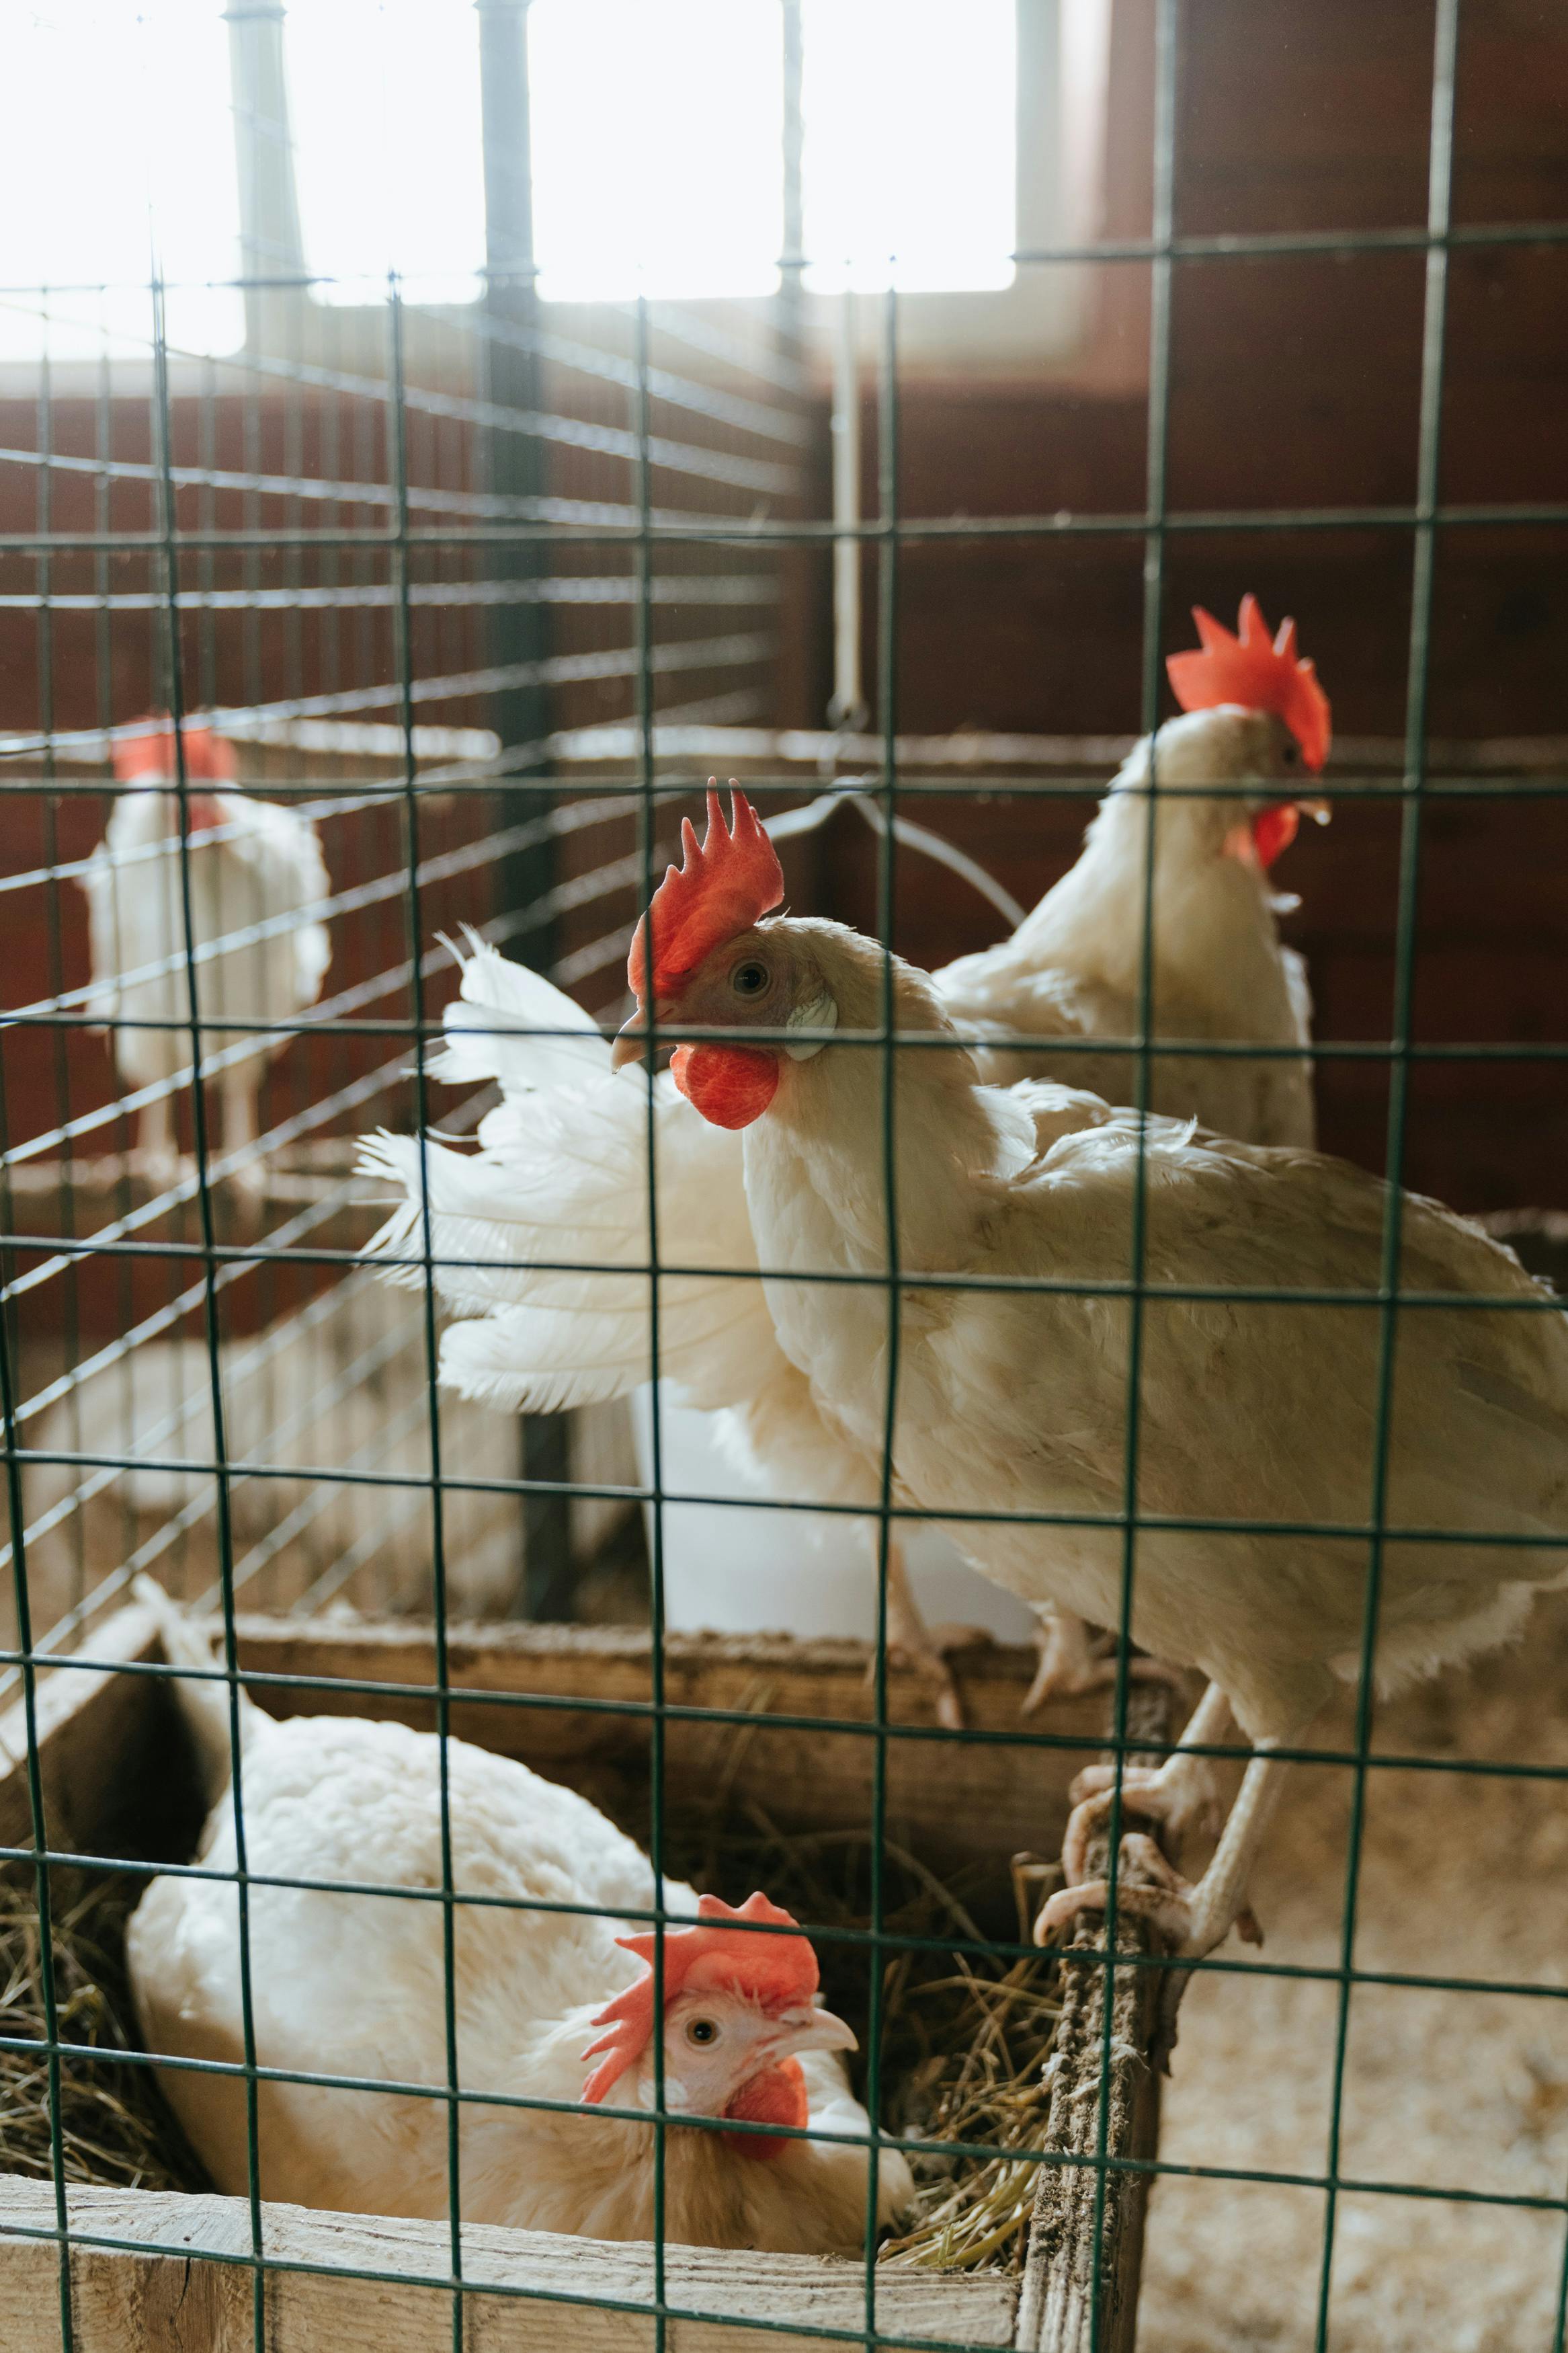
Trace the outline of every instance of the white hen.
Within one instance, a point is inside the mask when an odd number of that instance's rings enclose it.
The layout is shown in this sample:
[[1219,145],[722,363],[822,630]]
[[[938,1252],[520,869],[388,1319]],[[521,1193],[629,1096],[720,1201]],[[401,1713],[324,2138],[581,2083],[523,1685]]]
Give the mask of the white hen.
[[[151,1176],[166,1182],[175,1166],[173,1091],[192,1079],[192,972],[205,1056],[237,1049],[217,1076],[224,1109],[224,1148],[236,1181],[255,1187],[262,1176],[250,1152],[257,1136],[256,1107],[265,1062],[287,1043],[289,1021],[319,997],[331,953],[327,927],[309,912],[328,897],[330,885],[315,828],[287,807],[217,787],[234,778],[233,752],[209,728],[186,726],[183,732],[190,833],[184,855],[172,732],[150,723],[147,733],[115,739],[115,775],[140,787],[122,793],[84,875],[94,987],[87,1007],[89,1018],[110,1025],[110,1046],[121,1078],[131,1089],[161,1088],[142,1109],[138,1149]],[[225,1029],[224,1018],[278,1025],[278,1032]],[[186,870],[191,912],[186,938]]]
[[[1308,1047],[1311,1008],[1301,962],[1280,942],[1268,863],[1295,831],[1296,791],[1329,749],[1329,706],[1286,623],[1273,647],[1253,599],[1246,599],[1238,638],[1200,613],[1204,653],[1173,658],[1173,679],[1190,711],[1135,747],[1092,821],[1082,856],[1006,942],[933,975],[934,994],[987,1079],[1050,1078],[1121,1100],[1136,1090],[1138,1067],[1125,1042],[1138,1034],[1152,764],[1154,771],[1152,1020],[1156,1038],[1264,1048],[1264,1053],[1154,1055],[1148,1073],[1152,1106],[1259,1143],[1310,1145],[1315,1128]],[[609,1055],[593,1022],[549,984],[475,942],[437,1074],[468,1087],[496,1080],[506,1102],[481,1124],[477,1157],[426,1144],[439,1290],[466,1320],[444,1336],[441,1377],[466,1396],[540,1411],[625,1393],[651,1377],[647,1108],[608,1082]],[[700,1121],[667,1076],[653,1088],[659,1262],[710,1271],[661,1279],[658,1289],[659,1366],[698,1407],[723,1409],[728,1443],[774,1493],[874,1508],[877,1472],[816,1409],[809,1382],[778,1346],[761,1286],[742,1187],[740,1136]],[[1026,1704],[1107,1679],[1114,1663],[1091,1659],[1080,1620],[1047,1609],[1041,1671]],[[409,1199],[371,1246],[390,1260],[419,1244],[419,1146],[386,1136],[367,1149],[366,1168],[395,1178]],[[904,1650],[931,1654],[894,1541],[889,1547],[889,1631]],[[951,1678],[934,1659],[942,1718],[961,1721]]]
[[[679,1050],[677,1081],[703,1116],[744,1128],[744,1187],[776,1335],[825,1416],[869,1454],[887,1426],[893,1295],[900,1335],[890,1464],[898,1500],[944,1518],[971,1563],[1010,1588],[1112,1623],[1121,1604],[1130,1392],[1138,1398],[1136,1569],[1130,1630],[1157,1656],[1202,1668],[1215,1688],[1198,1720],[1205,1739],[1227,1702],[1258,1749],[1204,1880],[1158,1892],[1158,1911],[1181,1950],[1206,1952],[1237,1919],[1281,1770],[1271,1750],[1301,1736],[1339,1680],[1357,1678],[1371,1591],[1376,1672],[1386,1686],[1503,1640],[1521,1627],[1533,1589],[1568,1573],[1568,1317],[1509,1250],[1459,1217],[1317,1153],[1236,1144],[1134,1115],[1061,1088],[983,1086],[928,979],[839,924],[770,916],[784,880],[752,811],[738,793],[732,835],[714,809],[707,842],[662,887],[652,912],[660,960],[633,976],[666,1022],[710,1039]],[[1191,1790],[1191,1758],[1125,1778],[1127,1805],[1168,1814]],[[895,1032],[946,1036],[945,1047],[893,1056],[890,1123],[877,1067],[888,982]],[[1383,1303],[1385,1219],[1398,1219],[1397,1286],[1409,1301],[1390,1324]],[[883,1151],[894,1137],[897,1294]],[[1047,1927],[1090,1898],[1076,1885],[1047,1906]],[[1088,1825],[1080,1807],[1065,1860],[1081,1872]],[[647,1030],[639,1012],[616,1059],[641,1057]],[[1138,1316],[1128,1293],[1135,1271],[1152,1287]]]
[[[433,2217],[449,2211],[443,1906],[440,1743],[396,1724],[304,1716],[276,1723],[242,1699],[241,1794],[247,1842],[250,1971],[257,2061],[286,2073],[359,2078],[356,2090],[267,2079],[257,2087],[261,2195],[328,2209]],[[645,2110],[655,2105],[651,1938],[631,1924],[655,1905],[655,1875],[641,1851],[584,1799],[513,1761],[453,1738],[447,1744],[450,1851],[454,1906],[454,1977],[461,2213],[466,2220],[623,2240],[653,2237],[656,2137],[647,2120],[599,2116],[597,2104]],[[792,1918],[757,1894],[738,1911],[666,1880],[666,1911],[699,1925],[666,1933],[663,2034],[665,2107],[678,2115],[826,2132],[835,2140],[676,2126],[666,2137],[664,2233],[676,2242],[815,2253],[862,2245],[868,2189],[867,2123],[837,2055],[855,2044],[850,2029],[817,2004],[816,1955]],[[151,2052],[243,2064],[238,1899],[232,1880],[156,1878],[129,1924],[126,1954],[143,2042]],[[219,2189],[238,2195],[248,2188],[244,2077],[176,2068],[161,2071],[163,2091]],[[226,1685],[211,1678],[177,1683],[214,1800],[199,1859],[217,1873],[236,1869]],[[210,1670],[210,1654],[159,1589],[142,1580],[141,1597],[158,1611],[172,1662]],[[904,2160],[884,2150],[879,2168],[879,2215],[887,2218],[910,2193]],[[384,1894],[326,1893],[323,1881],[385,1889]]]

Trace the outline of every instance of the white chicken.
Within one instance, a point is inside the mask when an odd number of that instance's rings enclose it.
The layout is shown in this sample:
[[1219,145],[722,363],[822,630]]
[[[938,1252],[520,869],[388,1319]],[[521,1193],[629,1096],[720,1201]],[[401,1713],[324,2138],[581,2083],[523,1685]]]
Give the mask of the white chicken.
[[[132,1089],[159,1089],[141,1108],[137,1156],[152,1179],[166,1183],[176,1171],[173,1094],[192,1078],[192,970],[204,1057],[236,1049],[218,1074],[226,1171],[239,1186],[257,1190],[264,1176],[255,1155],[258,1101],[265,1062],[287,1043],[289,1020],[318,997],[331,957],[328,929],[313,913],[331,889],[315,828],[289,807],[230,789],[236,771],[231,747],[207,727],[187,724],[182,729],[189,832],[184,856],[174,736],[168,723],[148,722],[144,732],[115,738],[114,776],[135,788],[121,794],[84,876],[94,987],[87,1007],[89,1018],[110,1026],[111,1051],[121,1080]],[[276,1032],[225,1029],[224,1018],[278,1025]],[[189,938],[184,913],[187,867],[190,907]]]
[[[1310,1060],[1295,1050],[1310,1044],[1310,1003],[1301,960],[1281,944],[1268,866],[1294,833],[1302,771],[1320,768],[1330,746],[1330,708],[1310,664],[1297,661],[1291,622],[1272,644],[1255,599],[1246,598],[1237,638],[1200,610],[1203,651],[1171,658],[1172,681],[1189,712],[1136,746],[1091,822],[1082,856],[1005,943],[940,970],[930,984],[985,1079],[1056,1078],[1121,1100],[1136,1090],[1138,1033],[1152,761],[1155,768],[1150,1031],[1158,1039],[1225,1041],[1230,1053],[1151,1058],[1150,1103],[1256,1142],[1310,1145],[1315,1139]],[[475,943],[437,1074],[469,1087],[495,1079],[506,1103],[481,1125],[476,1158],[426,1143],[437,1260],[493,1262],[437,1267],[447,1303],[482,1320],[450,1329],[442,1345],[442,1377],[467,1396],[540,1411],[628,1391],[649,1377],[647,1110],[609,1083],[609,1055],[593,1022],[551,985]],[[655,1086],[660,1264],[742,1271],[742,1281],[667,1279],[659,1284],[659,1365],[698,1406],[723,1409],[729,1441],[775,1493],[874,1507],[877,1473],[816,1410],[808,1382],[779,1350],[754,1270],[738,1135],[702,1126],[668,1077]],[[1040,1671],[1026,1706],[1109,1679],[1115,1662],[1093,1657],[1080,1620],[1045,1609]],[[896,1538],[888,1545],[889,1628],[895,1645],[931,1665],[943,1721],[963,1721],[938,1637],[922,1629]],[[409,1203],[372,1245],[392,1260],[419,1242],[419,1147],[388,1137],[369,1147],[366,1166],[405,1187]],[[577,1272],[584,1261],[626,1274]]]
[[[265,2079],[257,2087],[261,2195],[341,2211],[437,2217],[449,2212],[444,1939],[440,1742],[394,1723],[302,1716],[274,1722],[241,1697],[241,1790],[247,1869],[249,1968],[257,2062],[287,2073],[354,2078],[359,2089]],[[452,1913],[461,2213],[465,2220],[620,2240],[653,2237],[656,2134],[646,2114],[656,2103],[653,1934],[631,1924],[655,1908],[655,1875],[641,1851],[584,1799],[510,1760],[454,1738],[447,1746],[451,1883],[460,1898]],[[666,2114],[742,2126],[676,2126],[666,2133],[664,2233],[674,2242],[814,2253],[863,2245],[868,2182],[867,2116],[851,2094],[840,2054],[856,2044],[849,2027],[818,2004],[816,1956],[791,1916],[758,1893],[737,1910],[667,1879],[663,1905],[677,1923],[664,1934],[663,2088]],[[149,2052],[243,2065],[239,1900],[232,1879],[155,1878],[128,1925],[127,1960],[142,2039]],[[213,1799],[199,1861],[216,1873],[236,1870],[227,1693],[203,1642],[159,1589],[142,1579],[139,1594],[158,1613],[170,1662],[205,1673],[176,1683]],[[195,2149],[221,2191],[248,2189],[244,2075],[169,2067],[159,2079]],[[884,2149],[878,2170],[879,2215],[886,2220],[910,2194],[905,2161]],[[323,1881],[387,1891],[372,1894],[325,1892]],[[813,2127],[833,2139],[790,2137]]]
[[[1384,1688],[1505,1640],[1521,1626],[1532,1590],[1568,1574],[1568,1317],[1505,1247],[1441,1207],[1312,1151],[1235,1144],[1053,1085],[984,1086],[930,979],[837,923],[773,917],[784,879],[753,812],[737,792],[732,833],[711,796],[708,840],[662,883],[649,912],[654,954],[633,959],[640,1008],[616,1047],[616,1062],[646,1054],[648,1021],[700,1034],[675,1055],[676,1084],[707,1120],[743,1131],[744,1192],[773,1328],[824,1418],[868,1457],[882,1443],[894,1377],[890,1452],[896,1500],[943,1517],[971,1563],[1013,1590],[1111,1624],[1121,1614],[1135,1319],[1131,1277],[1152,1285],[1139,1316],[1131,1634],[1158,1657],[1202,1669],[1213,1685],[1187,1737],[1211,1740],[1228,1704],[1256,1750],[1204,1877],[1125,1896],[1156,1914],[1179,1953],[1208,1952],[1237,1921],[1283,1768],[1272,1751],[1301,1736],[1338,1682],[1358,1679],[1369,1609]],[[1157,1771],[1127,1770],[1122,1802],[1158,1818],[1191,1804],[1195,1762],[1182,1753]],[[1064,1858],[1079,1883],[1087,1836],[1110,1801],[1102,1786],[1076,1809]],[[893,1033],[934,1033],[946,1047],[887,1056],[879,1039],[889,990]],[[1042,1934],[1106,1892],[1074,1883],[1045,1907]],[[1403,1312],[1384,1309],[1384,1226],[1393,1219]],[[893,1167],[884,1173],[883,1059],[891,1059]]]

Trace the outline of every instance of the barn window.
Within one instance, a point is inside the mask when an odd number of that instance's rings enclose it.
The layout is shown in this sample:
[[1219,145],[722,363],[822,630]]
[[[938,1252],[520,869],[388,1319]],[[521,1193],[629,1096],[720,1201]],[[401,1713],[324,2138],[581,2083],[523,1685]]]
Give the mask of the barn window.
[[[780,157],[784,104],[784,8],[768,0],[535,0],[528,15],[534,230],[543,297],[572,301],[763,296],[776,290],[785,227]],[[811,288],[896,285],[919,291],[995,290],[1011,283],[1016,231],[1017,0],[802,0],[805,227]],[[319,0],[288,16],[289,94],[305,260],[327,301],[361,301],[394,264],[427,301],[471,298],[483,259],[478,29],[470,0]]]
[[323,301],[354,303],[383,299],[388,271],[395,267],[416,300],[461,302],[477,298],[485,253],[478,16],[471,0],[313,0],[289,11],[285,29],[289,117],[304,259]]
[[146,356],[152,347],[149,267],[155,260],[168,286],[166,324],[171,352],[202,355],[233,351],[243,338],[243,300],[228,280],[237,275],[238,219],[226,33],[221,0],[58,0],[0,10],[0,90],[5,90],[5,123],[0,144],[0,218],[5,221],[5,256],[0,296],[0,362]]
[[[530,16],[535,227],[543,295],[570,299],[764,294],[776,289],[784,230],[780,146],[784,103],[784,21],[778,0],[669,0],[656,9],[634,0],[536,0]],[[1011,281],[1015,220],[1016,0],[802,0],[804,187],[808,286],[886,285],[929,290],[994,290]]]

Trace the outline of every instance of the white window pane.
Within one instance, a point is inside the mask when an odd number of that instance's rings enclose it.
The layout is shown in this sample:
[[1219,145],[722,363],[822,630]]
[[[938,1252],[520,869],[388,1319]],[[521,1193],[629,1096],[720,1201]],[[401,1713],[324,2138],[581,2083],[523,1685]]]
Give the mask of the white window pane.
[[[147,354],[153,339],[149,284],[154,248],[169,287],[166,332],[174,349],[201,353],[231,352],[244,338],[239,295],[207,281],[233,279],[238,271],[238,216],[226,30],[220,0],[53,0],[47,10],[14,3],[0,8],[0,87],[6,117],[0,142],[0,219],[5,222],[0,302],[0,359],[34,359],[47,347],[53,358]],[[14,289],[104,289],[27,295]]]
[[782,235],[783,31],[779,0],[534,0],[529,17],[535,247],[546,299],[582,300],[763,294],[775,290]]
[[323,300],[356,302],[381,298],[389,270],[396,269],[416,300],[449,301],[473,300],[484,258],[484,216],[478,17],[472,0],[299,0],[286,17],[286,59],[301,230],[308,269],[335,282],[317,289]]
[[1010,256],[1016,240],[1016,0],[803,0],[805,249],[814,259],[805,283],[819,290],[891,284],[910,290],[977,290],[1007,287],[1016,274]]

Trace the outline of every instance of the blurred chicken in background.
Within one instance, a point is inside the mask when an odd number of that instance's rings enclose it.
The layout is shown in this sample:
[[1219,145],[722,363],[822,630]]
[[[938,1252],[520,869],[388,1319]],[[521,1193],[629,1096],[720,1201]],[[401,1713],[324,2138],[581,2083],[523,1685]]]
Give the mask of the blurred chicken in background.
[[[247,1608],[321,1607],[335,1599],[401,1613],[431,1609],[430,1398],[420,1306],[359,1274],[252,1335],[225,1340],[218,1353],[236,1581]],[[147,1338],[126,1356],[111,1348],[40,1393],[51,1401],[20,1421],[21,1445],[51,1460],[28,1461],[23,1474],[26,1573],[34,1624],[47,1628],[117,1571],[145,1565],[174,1590],[194,1598],[220,1576],[211,1363],[203,1337]],[[521,1519],[518,1498],[500,1486],[518,1470],[513,1425],[483,1409],[447,1397],[439,1401],[442,1479],[489,1482],[444,1488],[442,1524],[449,1605],[456,1616],[490,1616],[511,1601],[521,1572]],[[10,1613],[9,1571],[0,1577],[0,1608]]]
[[[243,1187],[259,1190],[265,1165],[256,1152],[258,1100],[266,1063],[287,1041],[289,1021],[318,997],[331,954],[326,926],[310,913],[329,896],[329,878],[314,827],[288,807],[231,789],[237,773],[232,747],[208,726],[184,727],[185,854],[173,729],[153,720],[141,733],[116,737],[113,771],[119,783],[142,786],[121,794],[81,883],[88,899],[93,985],[89,1017],[109,1026],[115,1066],[127,1088],[160,1090],[141,1105],[137,1157],[151,1180],[167,1184],[177,1172],[173,1092],[192,1079],[193,976],[203,1059],[233,1051],[216,1074],[223,1104],[224,1173]],[[278,1026],[275,1030],[226,1030],[224,1018]]]

